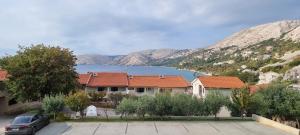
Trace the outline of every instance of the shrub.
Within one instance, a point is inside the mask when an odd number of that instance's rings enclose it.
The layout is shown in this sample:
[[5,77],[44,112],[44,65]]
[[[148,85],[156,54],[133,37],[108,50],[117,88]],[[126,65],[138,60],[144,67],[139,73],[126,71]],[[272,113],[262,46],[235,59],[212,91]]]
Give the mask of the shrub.
[[121,93],[110,93],[108,96],[111,101],[112,101],[114,109],[115,107],[116,109],[117,104],[118,106],[119,104],[126,95],[125,95]]
[[226,97],[222,94],[219,92],[212,92],[208,94],[205,99],[205,103],[207,106],[206,108],[209,115],[214,115],[215,118],[217,118],[217,115],[220,111],[221,107],[222,107],[228,104],[229,101],[227,97]]
[[56,114],[57,113],[63,110],[65,104],[64,103],[64,97],[61,93],[60,95],[52,96],[48,96],[44,97],[43,101],[42,102],[42,107],[45,112],[50,114],[54,116],[54,120],[56,117],[55,118]]
[[152,108],[153,110],[154,104],[154,98],[149,96],[143,96],[139,98],[138,97],[137,104],[136,112],[139,117],[143,117],[144,119],[144,117],[147,112],[151,112]]
[[84,91],[77,91],[76,93],[72,94],[70,94],[67,98],[66,96],[65,102],[68,107],[72,110],[76,112],[80,111],[81,116],[83,116],[83,112],[86,107],[87,107],[90,102],[90,101],[87,95]]
[[263,98],[263,101],[266,103],[267,107],[267,111],[265,114],[265,116],[273,119],[279,121],[284,120],[287,118],[295,119],[300,116],[298,115],[300,114],[296,113],[299,108],[298,108],[297,104],[300,100],[300,93],[297,91],[287,88],[288,84],[280,83],[275,83],[277,84],[268,85],[270,86],[265,89],[260,91],[256,94],[261,94]]
[[268,106],[268,103],[264,101],[262,94],[258,93],[253,95],[252,95],[250,99],[249,106],[249,107],[247,111],[247,115],[250,116],[253,114],[263,115],[267,113],[268,109],[267,110]]
[[190,95],[184,94],[177,94],[172,97],[172,114],[176,116],[188,116],[196,114],[198,111],[198,107],[201,107],[199,106],[198,105],[198,100]]
[[156,106],[153,107],[152,114],[159,116],[170,115],[172,111],[172,101],[170,93],[159,93],[161,94],[156,94],[154,101],[154,105]]
[[248,111],[251,96],[249,91],[247,86],[246,88],[245,86],[245,88],[234,90],[231,95],[232,101],[229,106],[231,106],[227,108],[232,109],[233,114],[234,113],[239,113],[239,116],[243,117],[243,116],[247,114],[247,109]]
[[125,116],[126,118],[127,116],[135,113],[137,109],[137,101],[129,98],[127,99],[128,98],[124,98],[118,106],[116,110],[119,113],[121,113],[121,119],[124,114]]

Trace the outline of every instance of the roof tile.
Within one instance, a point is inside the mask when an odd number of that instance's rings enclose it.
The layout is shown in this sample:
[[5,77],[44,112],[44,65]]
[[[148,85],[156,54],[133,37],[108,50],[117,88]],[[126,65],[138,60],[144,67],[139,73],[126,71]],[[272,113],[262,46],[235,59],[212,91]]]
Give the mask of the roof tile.
[[238,77],[222,76],[202,76],[198,77],[198,78],[204,86],[204,87],[211,88],[221,88],[232,89],[241,88],[245,86],[245,85]]

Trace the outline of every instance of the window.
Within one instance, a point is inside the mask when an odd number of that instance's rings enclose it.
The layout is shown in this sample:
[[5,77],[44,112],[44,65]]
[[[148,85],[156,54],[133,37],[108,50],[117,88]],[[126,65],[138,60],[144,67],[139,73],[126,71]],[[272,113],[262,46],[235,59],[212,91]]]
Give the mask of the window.
[[118,87],[111,87],[111,91],[114,92],[118,91]]
[[126,88],[123,87],[118,90],[125,92],[123,91],[126,91]]
[[128,87],[128,90],[134,90],[134,88],[132,87]]
[[99,92],[105,91],[105,87],[98,87],[97,90]]
[[143,88],[138,88],[137,87],[136,92],[141,93],[142,93],[146,90]]
[[38,121],[38,116],[37,115],[33,117],[31,121],[32,122],[36,121],[37,119]]

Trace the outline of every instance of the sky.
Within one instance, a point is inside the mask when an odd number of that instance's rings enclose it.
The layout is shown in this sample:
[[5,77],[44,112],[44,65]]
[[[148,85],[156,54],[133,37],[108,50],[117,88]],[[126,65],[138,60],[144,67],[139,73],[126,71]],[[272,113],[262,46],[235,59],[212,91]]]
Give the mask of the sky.
[[204,48],[214,44],[228,36],[243,29],[256,25],[278,21],[300,19],[300,0],[0,0],[0,56],[13,54],[18,48],[18,46],[29,46],[33,44],[41,44],[65,47],[73,50],[75,54],[92,54],[115,55],[126,54],[132,52],[149,49],[172,48],[176,49],[197,48]]

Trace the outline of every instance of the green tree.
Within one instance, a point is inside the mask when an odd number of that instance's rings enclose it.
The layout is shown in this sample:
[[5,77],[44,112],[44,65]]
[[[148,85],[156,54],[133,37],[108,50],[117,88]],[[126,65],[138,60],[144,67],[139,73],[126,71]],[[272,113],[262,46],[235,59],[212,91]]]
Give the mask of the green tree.
[[220,112],[221,108],[222,107],[227,105],[229,101],[228,97],[224,96],[222,93],[218,92],[211,92],[206,96],[205,101],[205,102],[207,110],[206,110],[210,115],[214,115],[215,118],[217,118],[217,114]]
[[117,93],[110,93],[108,96],[111,101],[112,101],[114,109],[115,108],[116,108],[122,100],[125,96],[126,97],[127,96],[119,92]]
[[153,111],[152,109],[154,115],[161,116],[161,117],[166,115],[170,115],[172,111],[172,103],[171,94],[169,93],[158,93],[160,94],[156,94],[154,101],[155,107],[154,105]]
[[249,107],[247,111],[247,115],[250,116],[253,114],[264,115],[267,113],[268,109],[268,103],[264,101],[264,99],[263,95],[259,93],[254,93],[256,94],[252,95],[249,103]]
[[61,111],[63,110],[65,104],[64,103],[64,96],[62,95],[57,95],[55,96],[45,96],[42,102],[42,106],[43,110],[47,113],[53,114],[54,118],[55,120],[56,118],[56,114]]
[[277,121],[283,121],[287,118],[291,117],[295,119],[298,117],[297,110],[299,109],[296,102],[300,101],[300,93],[297,91],[293,90],[288,87],[288,84],[276,82],[265,89],[258,92],[263,95],[264,101],[269,105],[267,106],[268,110],[265,115],[270,118]]
[[133,99],[129,98],[124,98],[121,102],[117,107],[116,111],[119,113],[121,113],[121,118],[122,118],[124,114],[127,119],[127,116],[135,113],[137,109],[137,101]]
[[42,98],[46,95],[55,95],[60,93],[67,94],[76,87],[77,81],[77,74],[74,67],[75,65],[76,58],[72,51],[68,49],[58,47],[46,46],[42,44],[38,45],[33,45],[29,47],[20,47],[20,51],[17,51],[16,55],[10,56],[5,57],[0,60],[0,67],[8,71],[9,75],[8,79],[6,83],[9,90],[18,100],[23,101],[27,100],[31,101],[34,100],[38,100]]
[[[232,107],[237,108],[239,112],[239,116],[244,117],[247,113],[248,108],[249,110],[249,105],[251,97],[248,87],[245,87],[245,88],[234,90],[231,95],[232,101],[231,103],[230,103]],[[231,108],[230,106],[229,108]]]
[[197,99],[196,98],[191,96],[192,95],[182,94],[177,94],[172,97],[172,114],[176,116],[188,116],[196,114],[198,110],[198,103],[199,103]]
[[84,91],[80,90],[75,93],[71,94],[65,98],[65,102],[68,107],[72,110],[76,112],[80,112],[81,116],[83,116],[83,112],[85,108],[89,105],[90,101],[87,95]]
[[136,110],[137,108],[136,112],[138,116],[144,118],[145,114],[153,109],[154,99],[153,97],[149,96],[143,96],[139,98],[138,98],[137,102],[137,106]]

